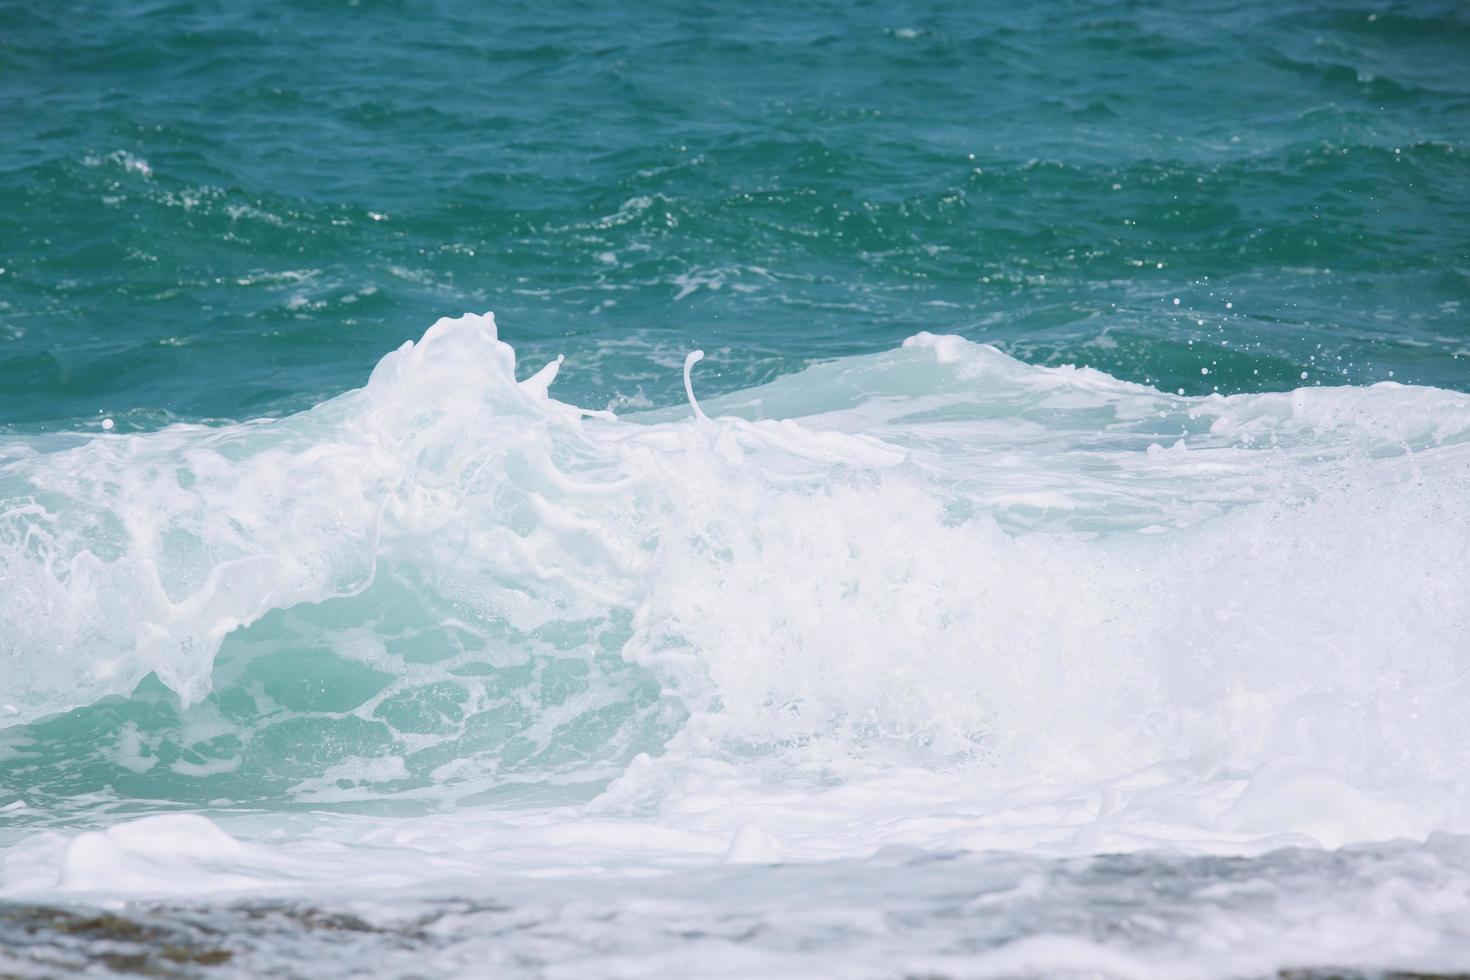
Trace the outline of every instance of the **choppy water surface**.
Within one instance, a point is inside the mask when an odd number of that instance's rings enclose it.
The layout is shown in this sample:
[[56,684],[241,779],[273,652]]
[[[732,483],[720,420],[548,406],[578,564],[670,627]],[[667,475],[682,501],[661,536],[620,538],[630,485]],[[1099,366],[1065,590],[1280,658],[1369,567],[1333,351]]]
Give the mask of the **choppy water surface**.
[[772,8],[320,3],[267,11],[203,2],[0,8],[0,724],[0,973],[337,973],[661,976],[1440,976],[1468,969],[1470,770],[1470,330],[1470,21],[1452,4],[1385,9],[1306,3],[1174,9],[1057,2],[1019,12],[968,5]]
[[1120,377],[1198,392],[1294,388],[1304,370],[1312,383],[1399,381],[1456,386],[1464,378],[1467,222],[1466,81],[1470,26],[1455,3],[1385,7],[1320,3],[1114,6],[1057,0],[1027,8],[975,4],[661,5],[404,3],[303,3],[284,11],[213,2],[10,5],[0,15],[0,90],[9,132],[0,149],[3,419],[30,428],[93,420],[100,411],[150,429],[168,418],[235,418],[300,409],[360,382],[376,359],[439,315],[494,308],[534,356],[571,355],[566,394],[579,404],[679,398],[673,368],[689,346],[721,351],[716,387],[741,389],[819,359],[885,349],[923,328],[993,341],[1033,363],[1089,363]]
[[[12,946],[3,966],[101,967],[166,975],[224,977],[299,972],[309,962],[314,976],[356,976],[365,971],[413,974],[525,976],[932,976],[1105,975],[1131,977],[1264,976],[1311,980],[1388,975],[1402,979],[1452,976],[1432,968],[1381,973],[1342,966],[1412,949],[1408,962],[1440,963],[1467,939],[1460,900],[1469,881],[1463,839],[1436,839],[1423,849],[1393,845],[1340,852],[1277,852],[1258,859],[1111,856],[1067,861],[886,850],[869,859],[744,870],[703,870],[668,878],[581,883],[575,895],[508,882],[470,899],[400,898],[391,909],[353,900],[323,908],[259,898],[227,905],[141,904],[117,913],[81,913],[54,907],[0,904],[0,937]],[[1412,920],[1380,918],[1385,903],[1397,906],[1413,895]],[[1443,947],[1428,949],[1409,935],[1438,930]]]

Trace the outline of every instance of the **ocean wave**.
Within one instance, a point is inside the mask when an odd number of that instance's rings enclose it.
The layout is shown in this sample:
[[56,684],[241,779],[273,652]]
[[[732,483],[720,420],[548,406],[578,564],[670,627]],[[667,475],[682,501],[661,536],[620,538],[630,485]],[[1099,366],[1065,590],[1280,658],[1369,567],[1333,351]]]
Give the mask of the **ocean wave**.
[[[559,360],[522,380],[490,314],[443,320],[381,361],[365,386],[283,419],[71,438],[13,436],[0,447],[0,721],[0,758],[40,806],[134,799],[353,806],[388,799],[467,803],[594,792],[625,776],[638,758],[781,759],[790,772],[828,771],[838,756],[861,766],[971,767],[994,778],[1097,779],[1169,762],[1207,776],[1303,765],[1366,791],[1414,782],[1438,826],[1457,826],[1467,812],[1453,781],[1469,760],[1462,712],[1470,653],[1470,395],[1394,384],[1205,398],[1175,396],[1087,369],[1031,367],[987,346],[921,333],[888,353],[840,359],[700,405],[618,418],[551,399]],[[1230,819],[1250,830],[1250,806]]]

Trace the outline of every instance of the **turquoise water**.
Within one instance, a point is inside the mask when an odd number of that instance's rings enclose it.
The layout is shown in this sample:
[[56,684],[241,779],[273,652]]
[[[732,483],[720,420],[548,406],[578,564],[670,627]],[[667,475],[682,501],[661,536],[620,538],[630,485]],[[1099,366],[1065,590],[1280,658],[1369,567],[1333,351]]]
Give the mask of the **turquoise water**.
[[28,431],[78,427],[110,414],[122,428],[292,412],[360,383],[375,360],[440,315],[492,308],[532,360],[567,353],[562,394],[577,404],[678,401],[677,363],[690,345],[712,351],[712,389],[748,388],[818,359],[883,350],[922,328],[985,340],[1034,364],[1089,363],[1120,377],[1193,392],[1277,390],[1300,383],[1399,381],[1464,388],[1470,233],[1470,25],[1457,5],[1213,4],[1197,7],[1050,2],[1019,11],[973,4],[661,5],[306,3],[270,11],[230,3],[7,4],[0,17],[0,422]]
[[1272,976],[1456,970],[1470,960],[1462,918],[1470,847],[1470,592],[1470,17],[1456,4],[967,4],[463,4],[417,0],[253,5],[127,1],[0,7],[0,974],[69,969],[270,975],[334,950],[316,972],[536,976]]

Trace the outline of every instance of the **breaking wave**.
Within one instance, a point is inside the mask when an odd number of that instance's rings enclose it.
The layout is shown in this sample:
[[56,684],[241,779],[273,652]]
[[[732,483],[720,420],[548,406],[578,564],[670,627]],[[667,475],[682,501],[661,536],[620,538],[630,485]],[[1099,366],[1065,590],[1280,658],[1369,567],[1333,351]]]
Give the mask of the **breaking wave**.
[[[1316,792],[1364,814],[1352,836],[1470,825],[1457,778],[1470,762],[1470,590],[1470,396],[1393,384],[1187,399],[1083,369],[1031,367],[986,346],[922,333],[890,352],[823,362],[771,384],[699,404],[694,373],[686,407],[617,418],[550,398],[559,360],[518,382],[514,355],[488,314],[443,320],[378,363],[366,385],[287,418],[124,435],[8,437],[0,443],[0,756],[33,807],[122,806],[129,800],[266,805],[450,804],[588,798],[649,756],[701,760],[815,778],[895,766],[1025,781],[1105,779],[1167,763],[1200,780],[1241,773],[1314,772]],[[1369,807],[1357,793],[1415,801],[1413,819]],[[1252,829],[1248,793],[1226,822]]]

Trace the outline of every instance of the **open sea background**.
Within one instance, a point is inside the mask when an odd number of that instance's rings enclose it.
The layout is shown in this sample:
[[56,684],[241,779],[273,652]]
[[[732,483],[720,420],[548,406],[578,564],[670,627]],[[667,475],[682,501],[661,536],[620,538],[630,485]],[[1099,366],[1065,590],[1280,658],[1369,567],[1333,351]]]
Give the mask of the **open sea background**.
[[1091,364],[1119,377],[1192,393],[1282,390],[1300,382],[1465,385],[1470,102],[1470,25],[1460,4],[1037,4],[1023,11],[985,4],[698,5],[369,3],[228,4],[222,3],[6,4],[0,12],[0,244],[2,418],[13,429],[80,427],[110,413],[124,427],[285,414],[360,384],[377,359],[439,315],[492,308],[532,359],[568,354],[563,396],[580,405],[681,399],[676,367],[691,344],[720,354],[711,390],[747,388],[821,359],[885,350],[919,330],[964,334],[1036,364]]
[[0,1],[0,726],[0,976],[108,972],[166,975],[833,976],[1349,976],[1470,970],[1470,299],[1470,11],[1454,2],[649,3],[308,0],[290,3]]

